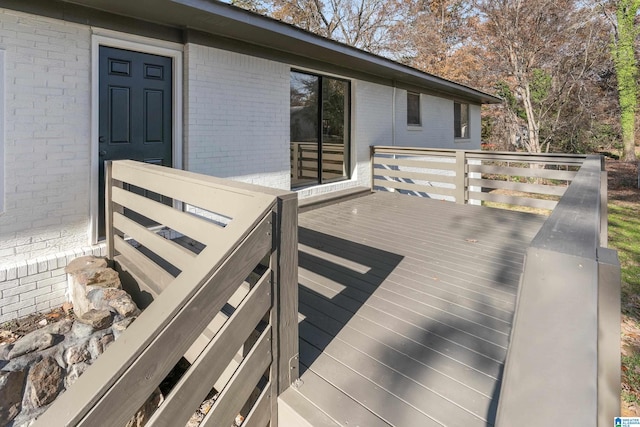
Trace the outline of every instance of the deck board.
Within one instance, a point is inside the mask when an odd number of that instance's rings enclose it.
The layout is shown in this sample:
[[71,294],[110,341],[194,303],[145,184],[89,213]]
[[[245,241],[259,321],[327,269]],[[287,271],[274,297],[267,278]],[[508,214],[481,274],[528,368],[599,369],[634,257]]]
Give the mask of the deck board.
[[295,389],[296,399],[288,403],[294,409],[300,398],[319,410],[336,424],[344,426],[480,426],[493,425],[502,370],[508,344],[524,250],[545,220],[539,216],[379,192],[374,194],[306,212],[299,215],[299,296],[301,385]]

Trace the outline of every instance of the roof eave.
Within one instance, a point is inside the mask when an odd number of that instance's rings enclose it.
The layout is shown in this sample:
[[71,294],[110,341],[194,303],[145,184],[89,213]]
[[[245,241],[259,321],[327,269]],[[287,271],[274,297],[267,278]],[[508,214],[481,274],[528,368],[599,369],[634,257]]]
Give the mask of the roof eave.
[[478,103],[501,103],[501,99],[492,95],[424,72],[336,41],[322,37],[288,24],[218,1],[206,0],[62,0],[64,1],[116,14],[165,25],[195,30],[223,37],[239,40],[252,45],[265,47],[292,55],[312,58],[319,61],[334,64],[362,73],[376,76],[391,82],[403,84]]

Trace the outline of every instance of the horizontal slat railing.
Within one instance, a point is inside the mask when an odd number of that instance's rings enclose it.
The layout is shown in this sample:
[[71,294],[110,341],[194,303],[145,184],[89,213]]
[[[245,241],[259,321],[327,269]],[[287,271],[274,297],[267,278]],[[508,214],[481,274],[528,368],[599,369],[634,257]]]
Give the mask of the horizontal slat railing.
[[[181,359],[191,352],[192,364],[168,394],[147,425],[154,426],[185,425],[216,384],[217,399],[201,425],[231,425],[237,414],[247,416],[247,425],[277,425],[277,395],[297,379],[297,252],[294,244],[297,240],[297,197],[292,193],[252,186],[130,161],[118,161],[107,165],[107,232],[109,253],[136,281],[135,285],[154,296],[154,300],[119,338],[38,420],[36,425],[120,426],[127,423]],[[162,204],[169,197],[173,206]],[[157,222],[149,228],[147,219]]]
[[616,251],[606,248],[606,177],[600,156],[588,156],[562,198],[527,249],[504,372],[497,414],[497,426],[527,425],[532,427],[552,425],[561,419],[570,420],[569,424],[584,426],[608,426],[619,413],[620,402],[620,268]]
[[[616,252],[607,248],[607,179],[601,156],[553,154],[535,155],[526,154],[388,147],[372,147],[372,184],[375,190],[397,191],[418,196],[437,198],[444,194],[458,203],[491,202],[509,208],[525,206],[550,211],[549,217],[527,250],[498,404],[496,426],[505,427],[520,425],[545,427],[567,419],[572,425],[607,426],[618,413],[620,393],[620,267]],[[437,188],[446,185],[447,191]]]
[[374,146],[372,150],[372,186],[374,190],[394,191],[419,196],[454,201],[458,203],[491,203],[495,207],[508,207],[519,206],[551,211],[555,206],[576,174],[585,157],[580,155],[548,154],[533,155],[521,153],[469,151],[436,149],[425,149],[409,147],[386,147]]
[[[290,142],[290,149],[291,174],[293,185],[299,180],[318,179],[318,163],[319,159],[318,144],[314,143],[296,142]],[[323,172],[328,179],[332,176],[340,177],[344,175],[345,151],[345,144],[323,143],[322,148],[321,159]]]

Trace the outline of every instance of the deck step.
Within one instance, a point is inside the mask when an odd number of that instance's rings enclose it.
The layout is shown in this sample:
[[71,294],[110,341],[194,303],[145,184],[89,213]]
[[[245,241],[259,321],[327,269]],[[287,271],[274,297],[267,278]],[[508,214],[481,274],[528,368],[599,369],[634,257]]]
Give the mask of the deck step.
[[299,211],[300,213],[326,206],[344,201],[371,194],[371,189],[367,187],[355,187],[346,189],[304,198],[299,200]]
[[282,427],[338,427],[341,425],[333,421],[333,420],[313,404],[293,387],[289,387],[282,395],[278,397],[278,424]]
[[345,427],[356,426],[379,427],[389,427],[389,424],[378,417],[348,395],[311,370],[307,368],[301,377],[302,383],[296,388],[292,386],[278,397],[278,412],[279,425],[285,427],[335,427],[340,426]]

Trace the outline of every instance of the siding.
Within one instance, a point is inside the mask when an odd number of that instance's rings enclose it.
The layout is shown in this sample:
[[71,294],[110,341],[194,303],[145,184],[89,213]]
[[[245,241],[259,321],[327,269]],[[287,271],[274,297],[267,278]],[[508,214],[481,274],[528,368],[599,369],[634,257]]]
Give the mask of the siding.
[[185,108],[186,112],[185,129],[185,167],[190,171],[234,179],[261,185],[285,189],[290,188],[289,139],[289,91],[290,67],[284,64],[199,45],[187,44],[185,51]]

